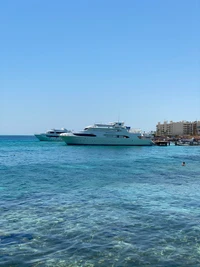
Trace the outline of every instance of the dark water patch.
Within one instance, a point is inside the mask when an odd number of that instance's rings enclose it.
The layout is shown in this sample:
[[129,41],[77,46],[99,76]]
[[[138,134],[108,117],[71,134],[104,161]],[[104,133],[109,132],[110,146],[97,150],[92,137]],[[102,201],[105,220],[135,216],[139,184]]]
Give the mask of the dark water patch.
[[0,246],[7,245],[9,245],[17,243],[17,244],[21,243],[28,242],[28,241],[33,239],[33,236],[31,234],[25,233],[11,233],[3,235],[1,233],[0,238]]

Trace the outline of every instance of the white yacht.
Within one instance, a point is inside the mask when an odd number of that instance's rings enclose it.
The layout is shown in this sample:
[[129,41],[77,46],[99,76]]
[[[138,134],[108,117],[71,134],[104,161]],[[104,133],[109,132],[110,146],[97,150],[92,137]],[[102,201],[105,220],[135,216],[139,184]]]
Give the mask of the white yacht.
[[109,145],[118,146],[150,146],[154,144],[151,139],[144,137],[139,130],[135,131],[129,127],[125,126],[123,122],[115,122],[108,124],[95,124],[91,126],[86,127],[83,131],[70,133],[62,133],[60,136],[66,144],[71,145],[106,145],[111,146]]
[[63,141],[60,136],[60,134],[67,133],[71,132],[70,131],[64,128],[60,128],[62,129],[52,129],[50,130],[45,133],[35,134],[36,137],[41,141]]

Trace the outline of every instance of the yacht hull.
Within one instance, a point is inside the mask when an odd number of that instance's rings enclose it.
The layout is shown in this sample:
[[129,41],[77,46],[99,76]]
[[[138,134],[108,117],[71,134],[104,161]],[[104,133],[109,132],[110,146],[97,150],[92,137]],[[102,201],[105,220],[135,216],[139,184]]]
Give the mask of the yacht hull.
[[41,141],[63,141],[61,137],[59,136],[51,137],[53,136],[50,137],[44,134],[35,134],[35,137],[39,139]]
[[152,141],[148,139],[130,138],[123,138],[97,137],[83,137],[71,135],[61,135],[61,137],[63,140],[67,145],[85,145],[104,146],[152,146],[153,144],[153,142]]

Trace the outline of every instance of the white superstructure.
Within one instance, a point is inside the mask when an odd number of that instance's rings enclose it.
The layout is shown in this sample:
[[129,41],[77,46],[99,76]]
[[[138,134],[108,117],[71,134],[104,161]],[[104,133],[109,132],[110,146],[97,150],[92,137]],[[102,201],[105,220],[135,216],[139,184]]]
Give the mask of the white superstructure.
[[71,132],[70,131],[64,128],[60,128],[62,129],[52,129],[48,131],[45,133],[35,134],[36,137],[41,141],[62,141],[61,136],[60,138],[60,134],[67,133]]
[[148,137],[148,139],[143,136],[140,131],[131,129],[130,127],[125,126],[123,122],[115,122],[108,124],[95,124],[91,126],[86,127],[83,131],[71,133],[64,133],[60,135],[63,140],[69,145],[104,145],[125,146],[150,146],[154,144]]

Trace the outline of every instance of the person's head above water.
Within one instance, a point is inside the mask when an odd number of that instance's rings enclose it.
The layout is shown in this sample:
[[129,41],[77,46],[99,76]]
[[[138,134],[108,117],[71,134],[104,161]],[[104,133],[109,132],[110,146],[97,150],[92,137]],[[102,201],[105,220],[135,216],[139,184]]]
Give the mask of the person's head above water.
[[182,162],[182,166],[185,166],[185,162]]

